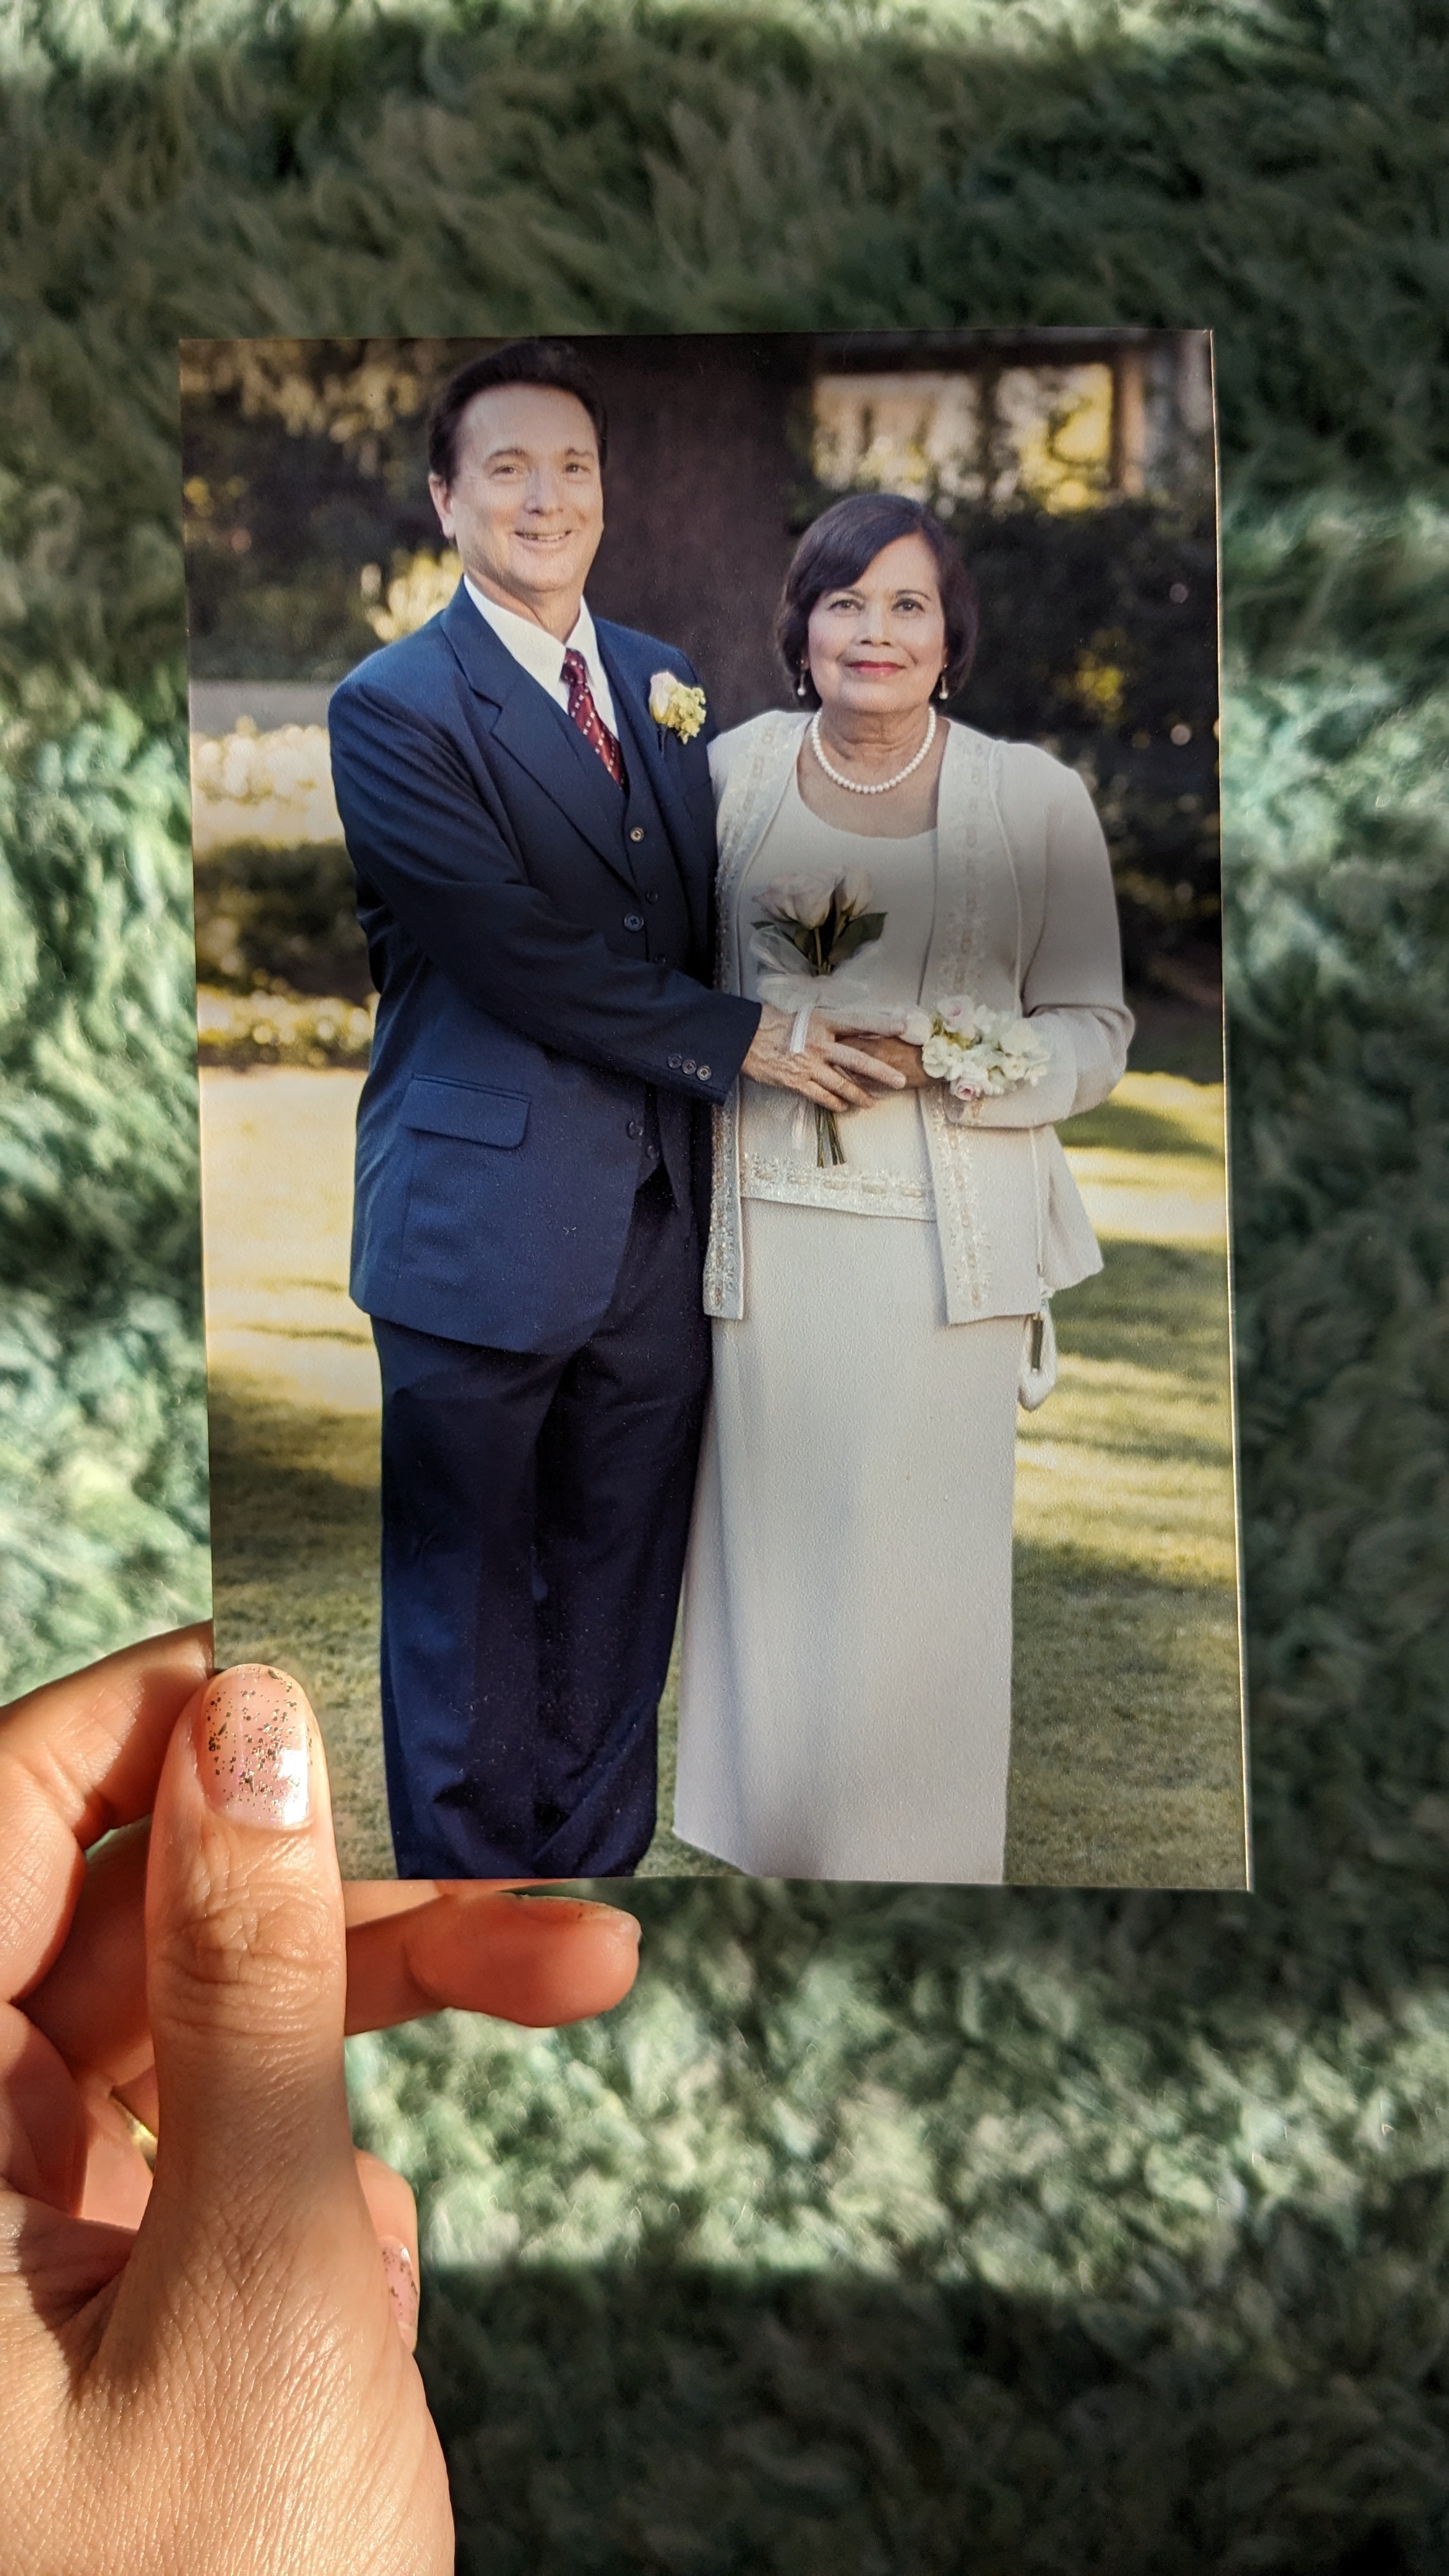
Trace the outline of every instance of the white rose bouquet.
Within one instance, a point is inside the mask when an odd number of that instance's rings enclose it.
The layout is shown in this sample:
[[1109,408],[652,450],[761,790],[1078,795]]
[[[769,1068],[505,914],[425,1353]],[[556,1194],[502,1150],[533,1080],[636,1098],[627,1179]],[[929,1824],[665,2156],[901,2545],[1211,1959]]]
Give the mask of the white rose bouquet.
[[[931,1014],[920,1013],[923,1071],[945,1082],[954,1098],[965,1101],[1001,1096],[1017,1088],[1035,1086],[1050,1068],[1049,1049],[1027,1018],[981,1005],[962,995],[939,1000]],[[907,1033],[915,1039],[914,1026]]]
[[[753,924],[752,954],[759,969],[758,986],[762,1000],[798,1014],[809,997],[805,989],[811,980],[835,975],[866,947],[881,938],[886,912],[871,910],[873,887],[866,871],[851,867],[837,876],[805,875],[777,880],[764,887],[759,898],[761,909]],[[817,1164],[823,1167],[846,1161],[834,1111],[816,1106]]]

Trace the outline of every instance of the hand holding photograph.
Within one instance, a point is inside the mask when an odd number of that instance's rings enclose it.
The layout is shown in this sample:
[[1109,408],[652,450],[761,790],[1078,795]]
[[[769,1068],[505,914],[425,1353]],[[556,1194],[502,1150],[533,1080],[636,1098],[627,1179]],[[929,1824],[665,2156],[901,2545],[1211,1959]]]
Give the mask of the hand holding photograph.
[[863,1880],[1241,1888],[1248,1878],[1231,1403],[1218,873],[1215,475],[1208,335],[1124,328],[523,342],[190,342],[182,348],[217,1655],[297,1672],[327,1733],[343,1867],[354,1876],[571,1878],[712,1871]]

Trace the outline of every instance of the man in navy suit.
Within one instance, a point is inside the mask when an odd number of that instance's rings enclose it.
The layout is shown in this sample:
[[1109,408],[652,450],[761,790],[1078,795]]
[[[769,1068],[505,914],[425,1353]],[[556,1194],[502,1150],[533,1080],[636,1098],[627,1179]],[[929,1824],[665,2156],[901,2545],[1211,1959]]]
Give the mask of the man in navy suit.
[[688,742],[648,714],[654,674],[696,682],[686,657],[660,641],[591,619],[582,592],[603,528],[604,409],[591,376],[562,344],[532,341],[471,361],[443,389],[429,426],[430,490],[465,577],[440,618],[368,659],[334,692],[329,715],[336,786],[379,1003],[371,1066],[359,1107],[352,1294],[372,1318],[383,1378],[383,1728],[393,1840],[400,1876],[608,1875],[633,1870],[654,1832],[657,1707],[670,1653],[709,1371],[701,1288],[710,1106],[745,1072],[839,1106],[891,1076],[816,1020],[800,1053],[785,1015],[710,989],[715,841],[706,726]]

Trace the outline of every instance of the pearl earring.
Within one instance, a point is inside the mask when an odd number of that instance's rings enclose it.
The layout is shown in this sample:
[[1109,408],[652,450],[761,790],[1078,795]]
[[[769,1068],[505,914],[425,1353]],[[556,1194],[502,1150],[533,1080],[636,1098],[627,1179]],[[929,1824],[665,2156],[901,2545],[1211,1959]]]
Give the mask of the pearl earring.
[[944,703],[949,695],[946,670],[943,665],[937,692],[938,699]]
[[801,662],[797,679],[795,692],[798,698],[805,699],[807,695],[808,681],[808,663]]

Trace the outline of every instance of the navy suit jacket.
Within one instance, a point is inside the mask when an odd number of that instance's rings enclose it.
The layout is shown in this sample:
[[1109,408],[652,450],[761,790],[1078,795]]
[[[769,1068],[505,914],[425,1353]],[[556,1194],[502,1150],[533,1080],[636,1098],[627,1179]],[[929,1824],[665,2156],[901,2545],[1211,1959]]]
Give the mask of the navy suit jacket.
[[631,1219],[649,1086],[665,1126],[727,1097],[758,1021],[758,1006],[711,990],[715,840],[706,728],[687,746],[647,715],[650,675],[663,668],[694,684],[686,658],[664,643],[600,620],[597,629],[629,776],[628,801],[562,708],[512,657],[461,587],[439,618],[367,659],[334,691],[329,710],[334,780],[380,1001],[371,1064],[359,1109],[351,1294],[371,1315],[451,1339],[540,1355],[577,1348],[607,1311]]

